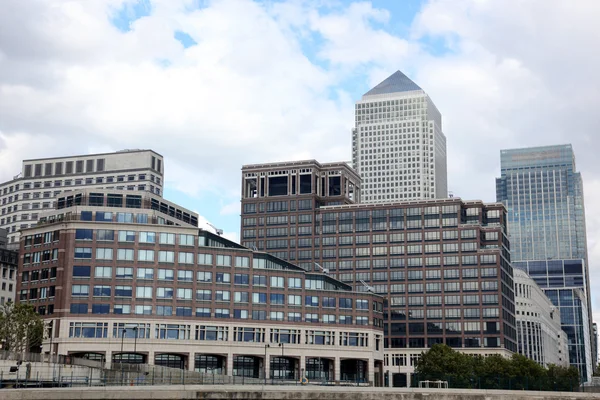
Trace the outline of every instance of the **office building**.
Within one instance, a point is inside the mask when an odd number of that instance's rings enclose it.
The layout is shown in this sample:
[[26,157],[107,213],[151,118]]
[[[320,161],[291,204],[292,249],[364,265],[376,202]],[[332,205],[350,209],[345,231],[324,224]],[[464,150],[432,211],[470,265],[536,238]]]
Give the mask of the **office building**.
[[[249,165],[242,167],[242,215],[241,232],[242,244],[265,251],[294,263],[307,270],[325,270],[329,275],[363,291],[370,287],[388,300],[384,315],[385,349],[384,369],[388,386],[409,386],[414,365],[422,351],[437,343],[445,343],[466,353],[509,355],[517,351],[513,282],[506,228],[506,211],[501,203],[485,204],[479,201],[463,201],[459,198],[373,204],[354,204],[346,190],[347,185],[341,185],[342,192],[334,191],[334,195],[318,190],[323,184],[317,177],[328,174],[314,161]],[[276,173],[283,186],[277,192],[248,190],[254,186],[256,177],[269,177]],[[306,186],[302,193],[290,186],[298,185],[300,172],[314,178],[305,178]],[[350,169],[342,164],[335,169],[345,176]],[[354,182],[353,191],[360,187],[360,182]],[[360,193],[353,193],[353,197],[360,198]]]
[[85,188],[112,189],[138,191],[147,191],[162,196],[163,176],[163,157],[152,150],[124,150],[120,152],[50,158],[24,160],[21,169],[12,180],[0,184],[0,228],[7,228],[10,248],[18,248],[19,230],[34,226],[41,212],[53,208],[55,197],[64,192]]
[[356,103],[355,114],[355,127],[352,133],[352,158],[353,166],[363,180],[363,203],[375,203],[423,199],[448,198],[447,178],[446,139],[442,129],[442,120],[441,115],[429,96],[416,84],[401,72],[397,71],[382,82],[363,95],[361,100]]
[[383,299],[376,294],[354,292],[350,286],[321,273],[309,272],[266,253],[251,250],[214,234],[197,229],[198,215],[150,193],[87,189],[58,196],[56,209],[45,212],[35,227],[23,230],[20,243],[19,301],[32,303],[45,320],[52,321],[51,339],[44,340],[43,351],[110,362],[146,363],[211,373],[258,378],[266,377],[298,380],[303,373],[311,380],[358,380],[380,385],[382,381],[383,344]]
[[551,364],[562,366],[569,366],[569,359],[566,334],[561,328],[560,313],[558,307],[554,306],[539,286],[525,272],[518,269],[514,269],[515,299],[516,311],[517,340],[519,353],[535,361],[546,368]]
[[14,302],[16,289],[17,277],[17,270],[18,252],[9,250],[7,248],[7,234],[6,230],[0,228],[0,306],[8,302]]
[[542,289],[551,302],[559,309],[562,329],[567,334],[568,344],[569,363],[579,369],[581,378],[585,381],[589,381],[593,370],[591,350],[592,346],[592,339],[589,329],[589,321],[591,317],[588,313],[587,302],[588,297],[584,283],[586,272],[585,262],[581,259],[573,260],[556,260],[524,261],[512,262],[515,270],[519,269],[526,272]]
[[501,150],[501,177],[496,180],[497,200],[506,206],[508,213],[508,228],[513,266],[527,272],[561,311],[561,322],[569,340],[570,364],[577,366],[584,381],[591,379],[592,367],[595,363],[592,335],[592,315],[586,237],[585,213],[582,177],[576,170],[575,158],[571,144],[506,150]]

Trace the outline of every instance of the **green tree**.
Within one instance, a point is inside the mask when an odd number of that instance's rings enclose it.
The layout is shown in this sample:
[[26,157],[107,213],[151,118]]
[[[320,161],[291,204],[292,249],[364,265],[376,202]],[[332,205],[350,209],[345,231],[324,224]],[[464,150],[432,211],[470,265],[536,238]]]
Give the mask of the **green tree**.
[[485,357],[470,355],[458,352],[446,345],[436,344],[427,352],[422,353],[415,369],[415,379],[420,380],[446,380],[451,388],[511,389],[516,390],[526,389],[533,390],[572,391],[579,385],[579,371],[574,367],[560,367],[552,365],[547,369],[522,355],[515,354],[510,358],[506,358],[499,355],[492,355]]
[[548,380],[548,389],[555,391],[570,391],[579,386],[579,371],[575,366],[564,367],[551,364],[548,368],[547,374]]
[[0,306],[0,338],[3,350],[15,352],[37,352],[42,342],[44,327],[42,319],[34,310],[33,306],[21,303],[17,304],[10,302]]

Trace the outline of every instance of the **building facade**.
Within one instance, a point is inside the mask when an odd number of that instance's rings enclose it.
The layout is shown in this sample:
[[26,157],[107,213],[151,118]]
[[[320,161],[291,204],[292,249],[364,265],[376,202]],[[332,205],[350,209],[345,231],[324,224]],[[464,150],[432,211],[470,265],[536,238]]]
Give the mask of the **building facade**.
[[587,301],[588,297],[585,285],[586,265],[582,259],[560,260],[522,261],[512,263],[514,268],[524,271],[540,286],[553,305],[557,307],[560,313],[561,324],[562,330],[567,334],[568,344],[569,363],[579,369],[581,378],[586,382],[590,380],[593,369],[591,350],[592,346],[592,340],[589,329],[589,321],[591,317],[587,312]]
[[[508,230],[511,243],[511,256],[515,267],[525,270],[547,294],[556,307],[561,307],[561,320],[569,339],[570,364],[577,365],[584,380],[589,380],[596,360],[594,344],[590,339],[592,335],[592,315],[588,263],[583,186],[581,175],[576,170],[575,156],[571,144],[506,150],[501,150],[501,177],[496,180],[497,200],[506,206],[508,213]],[[562,287],[568,295],[570,306],[563,309],[556,291]],[[580,313],[576,304],[582,300],[586,310]],[[588,327],[582,331],[576,327],[582,324]]]
[[17,268],[18,252],[9,250],[7,248],[7,234],[6,230],[0,228],[0,273],[1,271],[0,280],[0,306],[8,302],[14,302],[15,298],[17,279]]
[[68,193],[58,197],[56,210],[46,212],[35,227],[23,230],[20,252],[19,301],[31,303],[52,327],[50,338],[44,341],[43,351],[112,362],[147,363],[212,373],[259,378],[265,377],[297,380],[304,374],[310,379],[365,381],[380,385],[382,381],[383,347],[383,299],[376,294],[354,292],[350,286],[321,273],[309,272],[266,253],[251,250],[219,236],[197,228],[197,215],[153,194],[93,189]]
[[11,180],[0,184],[0,228],[7,229],[11,248],[18,248],[19,230],[34,226],[42,211],[54,208],[54,199],[63,192],[86,188],[110,189],[138,191],[148,191],[158,195],[162,195],[164,165],[162,156],[151,150],[124,150],[120,152],[51,158],[24,160],[20,172]]
[[[244,191],[242,198],[241,244],[265,251],[294,263],[306,270],[325,270],[329,275],[363,291],[370,287],[387,300],[384,312],[385,349],[386,360],[384,368],[388,384],[402,386],[409,384],[414,363],[420,352],[437,343],[445,343],[468,353],[509,355],[517,351],[513,282],[508,240],[506,236],[506,210],[500,203],[465,202],[457,198],[376,204],[354,204],[350,201],[330,204],[318,193],[290,194],[288,190],[275,194],[266,192],[257,194]],[[289,182],[297,169],[312,171],[314,162],[302,164],[276,163],[242,167],[244,188],[248,179],[275,171]]]
[[539,286],[525,272],[518,269],[514,269],[517,339],[519,353],[535,361],[546,368],[551,364],[562,366],[569,366],[569,359],[566,333],[561,329],[560,312],[558,307],[554,306]]
[[352,165],[363,179],[363,203],[375,203],[440,198],[448,198],[447,177],[446,139],[442,129],[441,115],[429,96],[402,72],[398,71],[363,95],[361,100],[356,103],[355,114],[355,127],[352,134]]

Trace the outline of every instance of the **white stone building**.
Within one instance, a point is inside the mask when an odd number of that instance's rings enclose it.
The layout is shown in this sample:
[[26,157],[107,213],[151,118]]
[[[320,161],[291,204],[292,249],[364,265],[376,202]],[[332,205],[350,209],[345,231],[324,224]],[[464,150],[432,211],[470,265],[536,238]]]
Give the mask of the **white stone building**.
[[443,198],[448,197],[447,178],[446,139],[442,129],[441,115],[429,96],[416,84],[401,72],[397,71],[385,80],[365,94],[356,104],[355,113],[355,126],[352,139],[353,157],[353,166],[363,180],[362,203],[377,203],[394,201]]
[[513,269],[514,275],[518,352],[546,367],[551,364],[569,366],[569,356],[567,344],[567,335],[561,328],[561,323],[559,310],[552,303],[537,284],[523,270]]
[[163,176],[164,168],[162,155],[150,150],[124,150],[113,153],[82,155],[63,157],[23,160],[22,169],[11,180],[0,184],[0,228],[5,228],[8,232],[9,247],[18,246],[19,230],[34,226],[41,210],[54,208],[54,198],[62,192],[78,189],[89,188],[146,191],[162,196]]

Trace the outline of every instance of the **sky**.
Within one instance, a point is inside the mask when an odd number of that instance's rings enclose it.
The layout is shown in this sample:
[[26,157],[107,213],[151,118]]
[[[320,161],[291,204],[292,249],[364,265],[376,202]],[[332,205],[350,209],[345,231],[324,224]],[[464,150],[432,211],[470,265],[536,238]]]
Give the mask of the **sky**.
[[500,173],[499,150],[507,148],[572,143],[584,181],[594,320],[600,321],[600,206],[600,159],[596,156],[600,145],[600,28],[600,1],[592,0],[383,0],[361,1],[329,0],[3,0],[0,16],[0,182],[19,174],[22,159],[115,151],[128,148],[150,148],[165,156],[165,198],[197,212],[235,241],[239,238],[241,168],[243,164],[309,159],[325,162],[350,160],[354,104],[364,93],[398,69],[405,73],[427,92],[443,115],[443,130],[447,138],[449,188],[457,197],[495,202],[495,179]]

